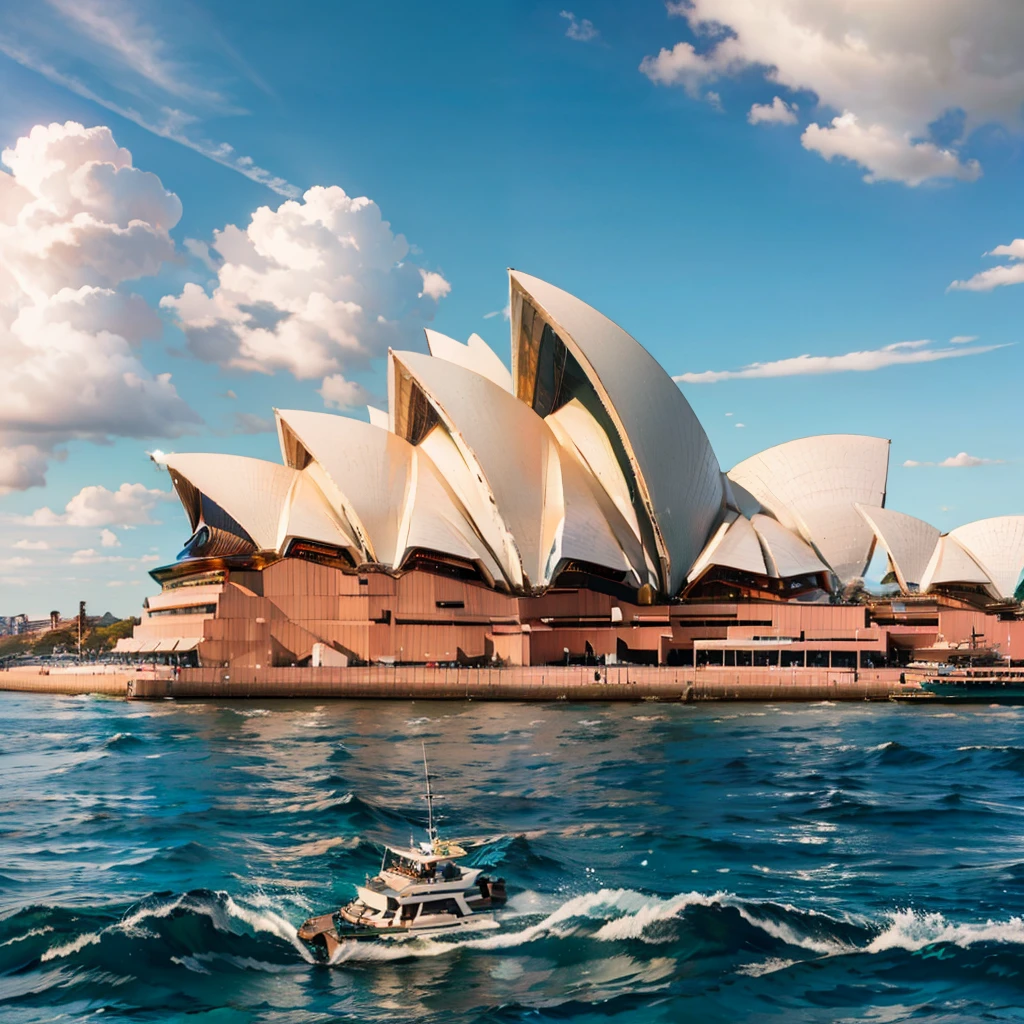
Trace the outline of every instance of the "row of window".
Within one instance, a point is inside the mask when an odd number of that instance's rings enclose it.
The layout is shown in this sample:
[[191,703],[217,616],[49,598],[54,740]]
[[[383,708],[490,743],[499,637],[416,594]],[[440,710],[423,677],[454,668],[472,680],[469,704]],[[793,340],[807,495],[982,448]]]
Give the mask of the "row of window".
[[862,668],[884,668],[887,662],[884,652],[863,651],[795,650],[776,649],[758,650],[728,649],[724,650],[698,649],[696,653],[696,666],[746,667],[819,668],[851,669]]

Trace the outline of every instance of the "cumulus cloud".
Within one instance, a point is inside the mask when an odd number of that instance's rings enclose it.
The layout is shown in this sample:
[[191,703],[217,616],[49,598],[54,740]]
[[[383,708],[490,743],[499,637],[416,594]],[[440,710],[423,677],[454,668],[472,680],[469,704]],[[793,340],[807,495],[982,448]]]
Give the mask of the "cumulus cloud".
[[[82,488],[66,505],[63,513],[59,514],[45,506],[36,510],[21,521],[37,526],[121,527],[125,528],[155,524],[152,514],[159,503],[173,499],[173,494],[159,489],[151,489],[140,483],[125,482],[115,492],[97,484]],[[102,532],[103,546],[108,546],[105,535],[115,536],[108,530]]]
[[423,284],[419,297],[426,296],[437,301],[447,296],[451,290],[451,284],[439,273],[420,269]]
[[168,373],[152,375],[141,363],[136,348],[143,339],[160,334],[159,317],[141,298],[121,290],[122,282],[155,273],[175,252],[169,233],[181,215],[181,203],[154,175],[134,167],[129,151],[117,146],[110,129],[70,123],[36,127],[0,156],[10,173],[0,171],[0,348],[4,353],[4,399],[0,404],[0,493],[44,484],[47,464],[58,445],[75,438],[102,442],[112,436],[178,436],[200,420],[179,396]]
[[105,548],[120,547],[121,543],[116,534],[110,530],[105,528],[100,532],[101,542],[101,546]]
[[771,104],[753,104],[750,109],[747,120],[752,125],[761,123],[770,124],[782,124],[791,125],[797,122],[796,112],[798,108],[796,104],[788,104],[778,96],[775,96]]
[[268,373],[283,369],[304,380],[345,371],[386,353],[388,347],[409,347],[451,286],[440,274],[425,271],[406,260],[411,250],[404,236],[394,233],[376,203],[367,198],[351,198],[339,186],[310,188],[300,201],[284,202],[277,210],[259,207],[244,230],[232,224],[215,233],[212,246],[221,259],[211,291],[189,282],[179,296],[166,296],[160,304],[173,312],[186,336],[190,351],[199,358],[229,368]]
[[1017,238],[1008,244],[999,245],[984,255],[994,257],[1007,257],[1011,262],[984,270],[965,280],[955,280],[949,286],[949,290],[989,291],[1002,286],[1024,283],[1024,239]]
[[858,351],[832,356],[814,356],[807,354],[769,362],[756,362],[735,370],[691,372],[673,376],[675,382],[696,384],[738,379],[771,378],[851,372],[866,372],[896,365],[920,364],[947,359],[978,355],[1007,347],[1007,345],[934,347],[928,339],[895,343],[878,349]]
[[1005,460],[985,458],[970,455],[966,452],[962,452],[938,462],[910,460],[904,461],[903,466],[908,468],[921,467],[962,468],[970,468],[985,465],[992,465],[1003,464]]
[[573,12],[566,10],[562,10],[559,15],[568,22],[565,34],[568,38],[578,41],[585,42],[593,41],[599,36],[599,32],[590,19],[577,19]]
[[952,150],[941,148],[930,142],[913,140],[908,132],[900,133],[881,125],[862,125],[853,113],[847,112],[833,119],[829,127],[809,124],[800,138],[804,148],[817,152],[828,161],[837,156],[848,159],[869,169],[863,180],[869,183],[888,180],[902,182],[914,188],[926,181],[945,178],[972,182],[981,176],[981,166],[977,160],[962,162]]
[[15,549],[24,550],[48,550],[50,546],[48,542],[44,540],[33,541],[26,539],[21,539],[12,545]]
[[[826,157],[840,155],[864,165],[867,181],[896,180],[915,185],[932,177],[975,180],[981,168],[960,156],[960,148],[979,125],[993,122],[1019,132],[1021,104],[1024,99],[1024,23],[1017,0],[996,0],[980,5],[954,0],[902,0],[898,3],[852,3],[841,0],[669,0],[669,14],[684,18],[693,37],[645,58],[639,69],[655,84],[680,87],[697,97],[712,83],[744,73],[759,72],[769,83],[797,92],[812,92],[821,106],[851,120],[814,125],[804,145]],[[940,144],[931,127],[953,111],[963,120],[959,138]]]
[[346,379],[340,374],[335,374],[325,378],[319,391],[323,399],[325,406],[340,409],[352,409],[376,402],[375,397],[360,384]]

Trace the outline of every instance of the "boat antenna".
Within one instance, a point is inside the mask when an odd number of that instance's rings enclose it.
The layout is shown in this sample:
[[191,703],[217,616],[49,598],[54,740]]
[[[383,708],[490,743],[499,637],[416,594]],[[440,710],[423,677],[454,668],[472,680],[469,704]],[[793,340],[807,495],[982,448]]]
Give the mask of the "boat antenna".
[[426,789],[426,798],[428,810],[428,835],[433,846],[437,838],[434,825],[433,814],[433,796],[430,783],[430,779],[425,748],[425,742],[422,742],[423,759]]

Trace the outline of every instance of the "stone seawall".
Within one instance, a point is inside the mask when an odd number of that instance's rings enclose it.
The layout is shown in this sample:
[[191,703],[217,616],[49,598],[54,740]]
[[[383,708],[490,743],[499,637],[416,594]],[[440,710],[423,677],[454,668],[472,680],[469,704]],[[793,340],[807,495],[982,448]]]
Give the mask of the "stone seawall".
[[736,669],[621,666],[594,669],[579,667],[444,668],[371,666],[347,668],[185,669],[179,673],[125,672],[101,673],[16,670],[0,672],[0,689],[67,694],[102,693],[137,699],[225,699],[314,698],[548,701],[702,701],[709,700],[796,701],[885,699],[892,693],[916,689],[913,683],[901,684],[899,670]]
[[100,693],[123,697],[127,695],[129,681],[136,677],[134,672],[104,673],[47,673],[36,670],[10,670],[0,672],[0,690],[21,691],[75,695]]
[[401,667],[372,666],[356,668],[250,669],[246,670],[200,669],[182,670],[178,676],[165,678],[138,677],[129,688],[130,699],[189,698],[256,698],[297,697],[379,699],[459,699],[528,701],[733,700],[850,700],[883,699],[902,688],[898,671],[878,670],[861,672],[805,669],[710,669],[622,666],[604,668],[562,667],[518,667],[501,669]]

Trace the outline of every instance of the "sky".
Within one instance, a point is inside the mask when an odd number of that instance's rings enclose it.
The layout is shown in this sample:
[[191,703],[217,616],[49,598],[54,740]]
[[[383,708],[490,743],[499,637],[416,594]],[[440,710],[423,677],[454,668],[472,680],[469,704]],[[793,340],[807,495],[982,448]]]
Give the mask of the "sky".
[[424,348],[424,326],[463,340],[476,331],[509,361],[507,267],[543,277],[594,305],[640,340],[676,380],[705,427],[724,470],[768,446],[811,434],[852,431],[892,439],[887,505],[947,529],[978,518],[1024,512],[1018,403],[1022,367],[1024,14],[1018,0],[692,0],[680,2],[475,2],[370,4],[91,0],[0,5],[0,615],[88,609],[130,615],[157,586],[147,572],[174,559],[190,530],[151,451],[220,451],[279,460],[272,408],[325,409],[364,418],[366,403],[383,404],[387,348]]

